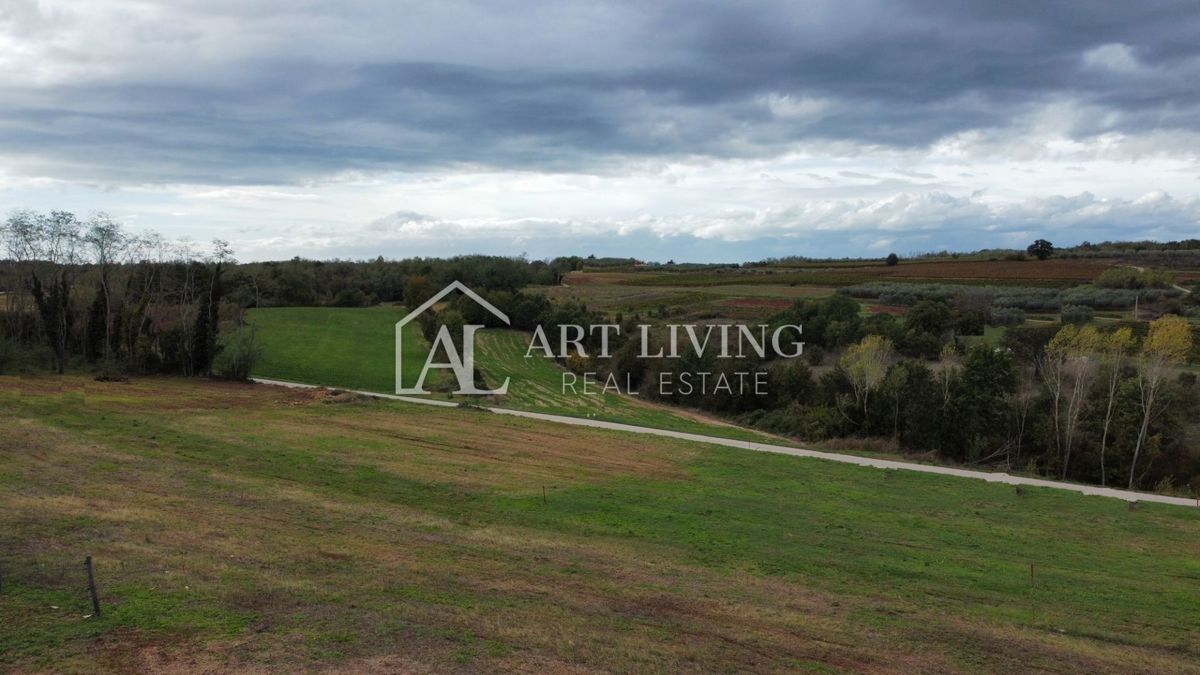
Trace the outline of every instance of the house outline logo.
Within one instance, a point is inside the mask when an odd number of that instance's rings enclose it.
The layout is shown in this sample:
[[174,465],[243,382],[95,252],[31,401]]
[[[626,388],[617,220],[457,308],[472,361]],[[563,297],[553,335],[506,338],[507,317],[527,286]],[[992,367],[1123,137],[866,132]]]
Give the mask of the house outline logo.
[[[502,385],[496,389],[488,390],[477,389],[474,382],[474,335],[483,325],[463,325],[461,356],[445,324],[441,325],[432,343],[424,365],[414,387],[403,387],[403,328],[453,291],[459,291],[484,308],[507,325],[512,325],[507,315],[478,294],[456,279],[429,299],[413,310],[395,324],[395,375],[396,395],[413,395],[430,394],[424,387],[425,378],[431,368],[452,370],[460,386],[454,394],[483,395],[504,395],[507,391],[510,379],[506,377]],[[445,351],[448,361],[443,363],[433,362],[440,345]]]

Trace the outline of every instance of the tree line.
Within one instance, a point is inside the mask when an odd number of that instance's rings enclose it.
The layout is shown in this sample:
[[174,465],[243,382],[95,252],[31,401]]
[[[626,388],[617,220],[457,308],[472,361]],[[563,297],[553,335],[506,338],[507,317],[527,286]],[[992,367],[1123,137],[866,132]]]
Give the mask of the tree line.
[[[238,264],[228,243],[217,239],[206,246],[184,240],[172,241],[154,233],[135,234],[102,212],[83,219],[67,211],[38,212],[23,210],[12,212],[0,225],[0,372],[45,367],[61,373],[73,366],[91,365],[105,374],[138,373],[244,376],[258,352],[251,332],[243,323],[244,310],[257,307],[315,305],[355,307],[390,302],[418,305],[454,279],[480,291],[513,295],[529,284],[558,284],[566,273],[582,268],[587,258],[566,257],[548,261],[477,255],[441,259],[415,258],[402,260],[324,261],[300,259]],[[546,309],[540,306],[517,314],[525,319]]]
[[[850,438],[877,439],[907,453],[926,453],[956,463],[993,466],[1071,480],[1122,487],[1200,489],[1200,459],[1189,445],[1200,417],[1200,396],[1195,373],[1187,369],[1195,338],[1188,320],[1168,313],[1152,322],[1119,322],[1107,326],[1063,324],[1013,326],[996,345],[977,340],[964,348],[958,336],[975,334],[984,317],[975,309],[931,301],[920,302],[903,318],[881,313],[863,318],[859,303],[843,294],[827,298],[799,300],[794,307],[771,318],[768,325],[802,324],[806,343],[802,359],[755,358],[723,359],[686,353],[680,359],[638,360],[636,340],[615,343],[613,359],[567,360],[567,368],[615,373],[622,382],[629,378],[644,396],[722,414],[748,426],[810,441]],[[770,385],[766,395],[733,391],[661,396],[657,384],[662,373],[707,372],[733,379],[735,373],[766,371]],[[634,326],[640,319],[631,316],[624,321]]]
[[170,241],[155,233],[133,234],[102,212],[83,220],[67,211],[16,211],[0,227],[0,238],[5,256],[0,272],[0,370],[43,365],[61,373],[76,363],[100,364],[105,374],[127,371],[210,374],[217,349],[219,325],[228,317],[222,302],[227,269],[236,262],[227,243],[218,239],[203,247],[188,241]]

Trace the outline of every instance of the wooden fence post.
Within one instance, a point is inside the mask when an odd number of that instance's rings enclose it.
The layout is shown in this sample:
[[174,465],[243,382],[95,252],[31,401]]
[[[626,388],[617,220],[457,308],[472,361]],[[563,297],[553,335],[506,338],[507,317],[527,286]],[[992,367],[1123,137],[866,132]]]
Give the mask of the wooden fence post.
[[88,588],[93,609],[94,616],[99,616],[101,612],[94,576],[92,557],[90,555],[85,557],[85,565],[87,573]]

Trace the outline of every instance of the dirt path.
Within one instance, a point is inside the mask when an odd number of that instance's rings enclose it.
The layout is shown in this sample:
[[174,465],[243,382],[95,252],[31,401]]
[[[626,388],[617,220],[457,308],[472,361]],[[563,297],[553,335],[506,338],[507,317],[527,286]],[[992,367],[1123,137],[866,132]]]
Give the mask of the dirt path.
[[[1200,500],[1033,478],[1014,476],[1001,472],[990,472],[921,464],[810,450],[794,447],[731,439],[589,419],[500,408],[484,408],[494,413],[564,424],[659,436],[734,448],[832,461],[889,470],[905,470],[983,480],[990,482],[1051,488],[1120,499],[1132,502],[1144,501],[1194,507],[1200,507]],[[458,407],[458,403],[416,397],[392,395],[361,391],[351,391],[366,396],[441,407]],[[305,389],[324,388],[316,385],[252,378],[254,382],[261,384]]]
[[[1184,294],[1191,294],[1192,291],[1178,284],[1172,283],[1171,282],[1170,286],[1180,291]],[[1142,266],[1132,265],[1126,265],[1132,268],[1139,272],[1144,273],[1146,268]]]

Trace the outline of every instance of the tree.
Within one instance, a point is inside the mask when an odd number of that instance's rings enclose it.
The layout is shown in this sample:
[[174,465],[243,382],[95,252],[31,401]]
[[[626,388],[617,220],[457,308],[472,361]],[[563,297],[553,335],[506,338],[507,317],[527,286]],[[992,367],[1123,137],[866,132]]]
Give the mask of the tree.
[[1107,395],[1100,450],[1100,462],[1101,484],[1106,486],[1106,455],[1110,424],[1113,416],[1113,409],[1121,376],[1122,365],[1134,342],[1131,330],[1127,327],[1122,327],[1103,337],[1098,346],[1100,361],[1107,370]]
[[[43,328],[53,354],[57,372],[64,373],[71,330],[71,303],[76,268],[80,261],[79,249],[81,241],[79,220],[72,214],[64,211],[52,211],[46,216],[36,216],[36,224],[32,232],[34,239],[31,260],[36,263],[30,274],[31,292],[37,309],[43,321]],[[42,273],[47,277],[48,283],[42,279]],[[38,267],[46,268],[39,274]]]
[[1063,454],[1062,442],[1064,435],[1062,429],[1063,398],[1066,393],[1068,374],[1067,366],[1071,345],[1078,334],[1078,329],[1071,323],[1060,329],[1047,343],[1039,363],[1039,369],[1050,397],[1051,409],[1056,457],[1061,461]]
[[252,370],[261,358],[263,351],[261,346],[257,341],[254,329],[250,326],[242,326],[223,337],[219,346],[220,350],[213,360],[212,369],[214,375],[218,378],[243,381],[249,379]]
[[1131,463],[1128,488],[1133,490],[1136,480],[1137,461],[1146,439],[1157,396],[1165,377],[1173,366],[1185,361],[1191,349],[1193,340],[1191,328],[1187,320],[1175,315],[1165,315],[1151,323],[1149,331],[1137,359],[1138,379],[1142,418]]
[[978,343],[969,349],[964,357],[961,375],[955,386],[955,403],[945,424],[952,427],[954,432],[963,437],[965,455],[958,458],[970,461],[981,461],[1000,455],[995,451],[987,458],[982,451],[989,448],[990,441],[1003,439],[1001,450],[1006,450],[1008,446],[1005,430],[1009,415],[1005,400],[1015,391],[1017,384],[1017,373],[1014,360],[1006,351]]
[[871,392],[877,389],[886,376],[889,363],[894,353],[893,343],[886,338],[876,335],[868,335],[856,344],[850,346],[838,362],[845,372],[852,386],[855,398],[863,410],[863,428],[867,427],[868,403]]
[[1045,260],[1052,256],[1055,250],[1053,245],[1050,241],[1043,239],[1036,239],[1027,249],[1027,253],[1038,258],[1038,260]]
[[952,327],[954,317],[948,305],[939,301],[923,300],[911,308],[904,319],[906,327],[919,333],[926,333],[939,338]]
[[[112,267],[119,262],[123,251],[129,243],[120,225],[106,214],[98,212],[89,219],[83,240],[92,251],[94,260],[99,269],[99,280],[98,293],[89,322],[89,331],[94,331],[93,335],[97,337],[103,332],[104,346],[95,355],[104,357],[106,367],[110,365],[112,338],[112,292],[110,286],[110,278]],[[100,325],[95,327],[91,325],[91,320],[99,321]]]
[[1056,408],[1060,403],[1065,403],[1065,409],[1060,416],[1057,408],[1054,416],[1057,434],[1061,429],[1061,473],[1063,480],[1068,477],[1069,465],[1081,414],[1086,404],[1086,398],[1098,361],[1097,355],[1105,339],[1091,325],[1077,330],[1074,325],[1066,325],[1047,345],[1047,363],[1053,374],[1051,382]]
[[403,299],[407,309],[412,311],[434,295],[435,291],[428,278],[424,276],[413,276],[408,279],[403,289]]
[[1061,308],[1060,316],[1062,324],[1073,324],[1077,326],[1081,326],[1088,323],[1093,320],[1094,312],[1092,308],[1084,305],[1067,305]]
[[886,259],[886,266],[893,266],[897,265],[899,261],[899,257],[893,252],[888,255]]

